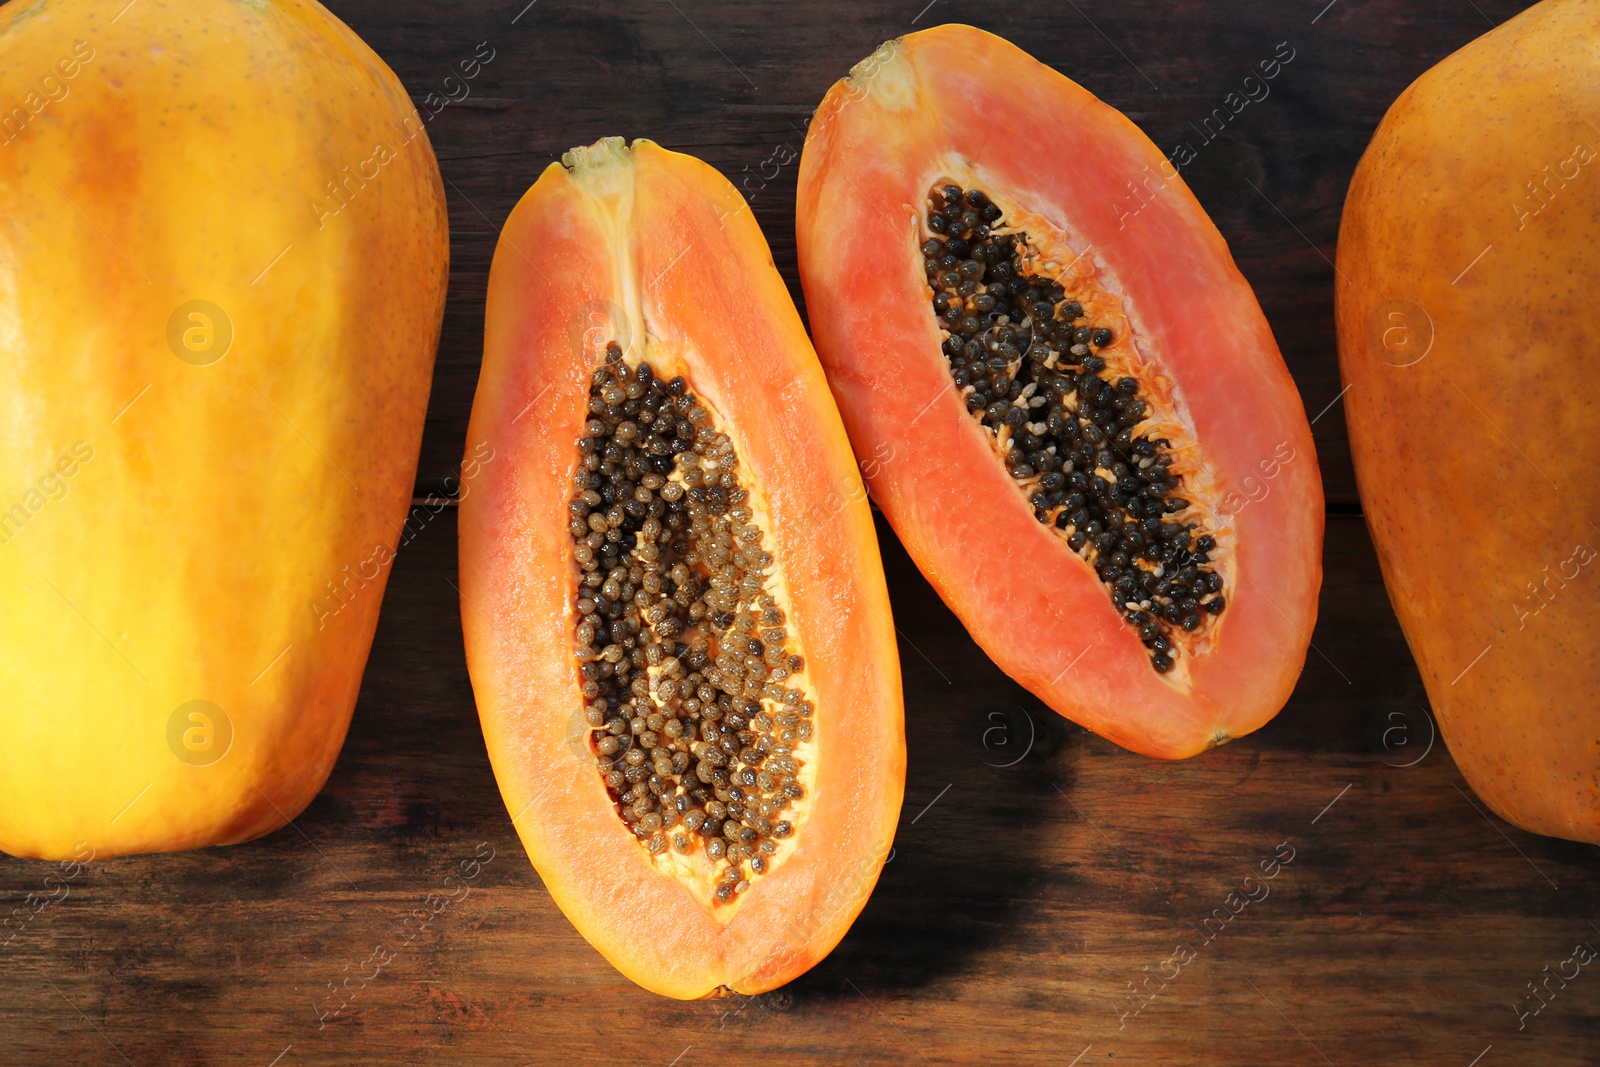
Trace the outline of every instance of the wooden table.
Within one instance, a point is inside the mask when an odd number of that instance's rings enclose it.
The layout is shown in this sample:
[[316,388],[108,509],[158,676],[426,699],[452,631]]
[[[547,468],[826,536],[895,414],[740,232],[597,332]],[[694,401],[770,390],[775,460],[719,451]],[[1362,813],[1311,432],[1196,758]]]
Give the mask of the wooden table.
[[[1600,854],[1592,847],[1528,835],[1487,814],[1434,736],[1424,694],[1381,584],[1348,467],[1332,332],[1333,254],[1342,195],[1355,162],[1388,102],[1421,71],[1516,10],[1504,0],[1114,3],[788,3],[784,4],[349,1],[334,6],[395,68],[421,106],[483,41],[494,53],[465,98],[430,120],[452,210],[453,278],[417,492],[437,493],[461,454],[480,350],[483,291],[498,224],[536,174],[568,147],[619,132],[701,155],[746,188],[796,298],[793,226],[794,165],[762,164],[799,151],[809,113],[828,85],[884,39],[939,21],[966,20],[1012,38],[1131,115],[1161,144],[1175,143],[1285,40],[1295,57],[1184,173],[1256,287],[1313,417],[1329,499],[1325,586],[1314,649],[1289,707],[1262,731],[1183,764],[1158,763],[1126,753],[1046,711],[984,658],[880,524],[901,641],[910,755],[906,802],[892,861],[850,935],[816,970],[774,994],[684,1005],[626,983],[568,926],[523,855],[486,761],[460,645],[453,510],[423,506],[424,531],[399,554],[349,740],[324,792],[291,827],[244,847],[92,862],[0,952],[0,1063],[181,1065],[528,1064],[1145,1064],[1600,1064],[1600,972],[1549,981],[1580,941],[1600,947]],[[402,921],[466,862],[472,890],[404,940]],[[0,859],[5,907],[42,888],[56,865]],[[389,961],[362,987],[378,943]]]

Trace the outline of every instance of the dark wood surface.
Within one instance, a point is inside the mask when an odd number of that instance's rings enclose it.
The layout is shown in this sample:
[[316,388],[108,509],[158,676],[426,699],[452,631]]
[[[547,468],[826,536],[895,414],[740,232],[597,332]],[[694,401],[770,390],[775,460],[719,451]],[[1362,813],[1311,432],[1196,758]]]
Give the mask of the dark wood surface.
[[[1261,732],[1179,765],[1130,755],[1042,709],[980,654],[880,523],[905,677],[909,765],[905,810],[892,859],[860,919],[836,951],[808,975],[772,994],[682,1005],[641,991],[620,977],[566,923],[522,853],[487,764],[460,645],[453,510],[433,514],[396,564],[350,737],[326,789],[293,826],[244,847],[92,862],[63,883],[59,865],[0,859],[0,898],[8,911],[41,892],[55,898],[0,947],[0,1064],[274,1065],[419,1064],[1117,1064],[1600,1064],[1600,968],[1567,963],[1580,941],[1600,948],[1600,849],[1524,834],[1485,812],[1434,735],[1420,683],[1388,604],[1358,512],[1337,403],[1314,425],[1331,501],[1322,610],[1307,668],[1287,709]],[[539,170],[569,146],[619,132],[699,154],[738,181],[783,146],[799,150],[808,114],[829,83],[883,40],[909,30],[917,9],[852,3],[423,4],[366,2],[335,5],[423,102],[482,40],[496,50],[463,102],[446,107],[428,126],[448,181],[455,261],[419,487],[436,491],[460,455],[479,356],[483,290],[498,223]],[[1333,255],[1341,198],[1356,159],[1387,104],[1419,72],[1514,11],[1508,3],[1338,0],[1305,4],[939,3],[916,22],[969,21],[1009,36],[1131,115],[1163,146],[1179,139],[1284,40],[1296,51],[1266,100],[1251,104],[1185,173],[1259,292],[1312,416],[1339,394],[1332,331]],[[752,197],[795,298],[792,163]],[[471,890],[422,924],[405,919],[464,876]]]
[[[332,5],[392,65],[421,107],[482,41],[496,51],[460,104],[445,107],[427,125],[447,183],[452,231],[451,288],[419,478],[422,488],[438,491],[461,458],[481,350],[484,289],[499,224],[539,173],[569,148],[608,135],[641,136],[706,159],[745,192],[798,305],[804,307],[795,261],[794,200],[799,155],[810,114],[830,85],[887,39],[941,22],[964,21],[1005,36],[1126,113],[1168,153],[1186,140],[1197,155],[1181,172],[1222,232],[1256,291],[1301,391],[1314,427],[1330,503],[1353,509],[1356,499],[1339,396],[1332,317],[1336,230],[1348,180],[1379,119],[1401,90],[1428,67],[1525,6],[1515,0],[1350,0],[1183,2],[974,2],[913,0],[905,5],[845,1],[741,4],[648,0],[623,4],[538,0],[489,5],[362,0]],[[1216,138],[1205,143],[1195,129],[1285,43],[1294,56],[1268,84],[1267,98],[1246,105]]]

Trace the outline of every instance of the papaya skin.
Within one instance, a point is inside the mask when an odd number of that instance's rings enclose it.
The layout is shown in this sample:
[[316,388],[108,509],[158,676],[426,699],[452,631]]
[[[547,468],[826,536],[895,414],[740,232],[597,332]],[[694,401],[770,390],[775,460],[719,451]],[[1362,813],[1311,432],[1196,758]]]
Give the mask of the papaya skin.
[[[889,41],[830,90],[809,128],[799,174],[796,239],[813,335],[857,454],[867,460],[871,493],[923,574],[994,662],[1056,711],[1124,747],[1156,758],[1186,758],[1257,729],[1281,710],[1300,677],[1316,616],[1324,510],[1315,452],[1302,404],[1263,314],[1220,234],[1160,151],[1127,118],[1006,41],[968,26],[945,25]],[[1183,497],[1246,500],[1216,526],[1228,601],[1200,651],[1161,676],[1091,567],[1041,522],[952,382],[918,247],[930,189],[945,180],[986,192],[1031,234],[1065,246],[1055,257],[1116,316],[1117,336],[1136,346],[1146,373],[1185,415],[1189,437],[1212,480],[1185,474]],[[1127,190],[1146,182],[1143,207]]]
[[[864,904],[890,851],[902,800],[905,758],[899,663],[874,527],[847,439],[812,348],[753,216],[731,184],[707,164],[650,143],[609,138],[549,166],[510,214],[496,250],[488,287],[484,361],[469,429],[469,448],[486,441],[496,455],[460,505],[460,565],[464,643],[487,746],[504,801],[531,860],[567,919],[623,974],[648,990],[679,999],[768,991],[804,972],[834,948]],[[805,655],[804,683],[815,705],[811,782],[789,851],[728,905],[710,906],[656,864],[619,817],[593,760],[575,652],[577,569],[566,521],[593,371],[613,339],[665,378],[681,373],[732,439],[788,603],[786,627]]]
[[1600,4],[1546,0],[1457,52],[1420,77],[1391,107],[1354,174],[1344,211],[1338,248],[1337,326],[1349,432],[1360,494],[1393,606],[1411,647],[1450,754],[1474,790],[1502,818],[1533,832],[1600,844],[1600,665],[1592,646],[1600,631],[1600,572],[1595,565],[1600,477],[1589,442],[1600,415],[1600,326],[1590,297],[1600,276],[1600,133],[1585,119],[1600,109]]
[[[275,830],[301,811],[324,784],[345,736],[414,477],[444,299],[449,245],[442,187],[429,142],[399,80],[356,35],[314,1],[149,0],[132,6],[56,0],[0,8],[0,106],[25,108],[0,116],[0,319],[7,339],[0,379],[0,661],[0,849],[29,858],[99,857],[241,842]],[[207,300],[192,319],[183,305]],[[336,200],[327,182],[348,182]]]

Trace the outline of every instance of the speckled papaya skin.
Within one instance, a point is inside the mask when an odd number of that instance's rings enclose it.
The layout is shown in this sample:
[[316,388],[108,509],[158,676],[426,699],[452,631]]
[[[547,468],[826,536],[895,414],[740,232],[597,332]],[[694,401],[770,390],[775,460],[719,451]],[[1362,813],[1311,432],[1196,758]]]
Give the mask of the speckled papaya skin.
[[399,80],[370,48],[315,0],[16,0],[0,9],[0,694],[0,849],[18,856],[78,859],[236,843],[277,830],[308,805],[330,773],[349,724],[414,481],[448,274],[448,229],[441,178],[422,123]]
[[1600,111],[1600,4],[1577,0],[1546,0],[1460,50],[1419,78],[1392,106],[1355,173],[1345,207],[1338,251],[1337,323],[1349,431],[1361,496],[1393,605],[1416,658],[1445,742],[1474,791],[1500,816],[1530,831],[1600,844],[1600,564],[1600,469],[1590,435],[1600,414],[1600,320],[1593,297],[1600,274],[1600,131],[1587,119]]

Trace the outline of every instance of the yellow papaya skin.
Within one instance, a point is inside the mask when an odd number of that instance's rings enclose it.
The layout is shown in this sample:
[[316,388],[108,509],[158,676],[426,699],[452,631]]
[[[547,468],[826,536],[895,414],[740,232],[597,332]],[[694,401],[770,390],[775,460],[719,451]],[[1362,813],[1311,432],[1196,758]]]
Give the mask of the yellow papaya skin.
[[308,805],[328,776],[347,729],[413,486],[448,273],[447,215],[435,157],[405,89],[378,56],[321,5],[303,0],[148,0],[127,6],[80,0],[17,1],[0,8],[0,647],[0,850],[26,857],[105,856],[240,842],[278,829]]
[[1533,832],[1600,845],[1600,664],[1592,640],[1600,633],[1599,470],[1591,441],[1600,400],[1600,325],[1592,299],[1600,273],[1600,134],[1589,119],[1600,106],[1600,5],[1589,0],[1546,0],[1501,25],[1424,73],[1392,106],[1353,175],[1339,236],[1336,318],[1351,449],[1365,513],[1388,589],[1451,755],[1478,797],[1502,818]]

